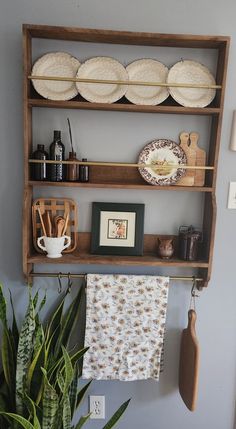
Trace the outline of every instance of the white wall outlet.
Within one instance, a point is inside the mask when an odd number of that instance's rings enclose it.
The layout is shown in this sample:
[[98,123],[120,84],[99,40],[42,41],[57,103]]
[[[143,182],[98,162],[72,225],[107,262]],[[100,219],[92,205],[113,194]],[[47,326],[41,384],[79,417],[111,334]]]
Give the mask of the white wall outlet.
[[89,396],[89,412],[92,413],[90,416],[91,419],[105,419],[105,396],[91,396],[93,395]]
[[228,201],[228,209],[236,209],[236,182],[230,182],[229,188]]

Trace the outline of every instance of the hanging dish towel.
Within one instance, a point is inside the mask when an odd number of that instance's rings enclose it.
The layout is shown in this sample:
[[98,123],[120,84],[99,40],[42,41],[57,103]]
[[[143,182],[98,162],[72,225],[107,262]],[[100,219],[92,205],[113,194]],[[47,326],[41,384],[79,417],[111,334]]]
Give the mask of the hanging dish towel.
[[152,378],[158,381],[159,377],[165,325],[169,281],[169,277],[163,277],[139,275],[111,275],[87,274],[87,299],[86,322],[85,345],[90,347],[84,357],[83,370],[83,378],[101,379],[137,380]]

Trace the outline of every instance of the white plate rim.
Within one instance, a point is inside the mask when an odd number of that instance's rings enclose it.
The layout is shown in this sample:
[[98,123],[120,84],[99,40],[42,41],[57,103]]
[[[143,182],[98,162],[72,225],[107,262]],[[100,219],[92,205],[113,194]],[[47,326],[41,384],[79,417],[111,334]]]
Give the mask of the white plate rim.
[[[122,84],[122,85],[117,84],[117,89],[113,95],[108,96],[104,94],[104,96],[100,95],[94,95],[88,90],[97,85],[105,85],[103,84],[94,84],[90,83],[88,84],[81,82],[76,82],[76,86],[79,93],[84,99],[90,102],[99,103],[106,103],[111,104],[117,101],[122,98],[125,94],[127,90],[127,85]],[[97,56],[88,59],[81,65],[77,73],[76,78],[86,78],[86,74],[85,76],[84,73],[89,66],[99,62],[107,65],[110,64],[116,65],[118,67],[121,74],[119,80],[128,81],[128,75],[125,68],[123,64],[116,59],[112,57],[108,56]]]
[[[169,70],[167,78],[167,83],[192,83],[188,80],[184,80],[182,77],[181,82],[175,79],[175,72],[181,67],[183,68],[191,66],[195,66],[198,71],[200,70],[204,72],[206,77],[207,75],[209,80],[201,81],[201,83],[211,85],[215,85],[216,83],[215,79],[213,75],[209,69],[203,64],[197,61],[185,59],[186,60],[181,60],[174,64]],[[169,91],[172,98],[178,103],[184,107],[205,107],[209,105],[213,100],[216,93],[216,89],[205,89],[205,98],[198,102],[189,100],[184,97],[184,92],[185,88],[178,87],[174,87],[170,86]],[[180,94],[182,90],[183,94]],[[201,90],[204,90],[202,87]]]
[[[57,59],[64,60],[68,64],[72,65],[76,64],[76,71],[73,70],[73,76],[61,76],[64,77],[75,77],[78,69],[81,64],[78,59],[69,53],[62,51],[57,51],[55,52],[50,52],[43,55],[36,60],[33,65],[32,70],[32,75],[37,75],[41,76],[45,75],[39,71],[39,68],[43,66],[48,60],[52,61]],[[73,98],[78,95],[78,91],[76,85],[74,84],[71,85],[71,88],[64,92],[64,96],[61,92],[56,93],[55,88],[51,93],[44,85],[45,81],[35,79],[31,79],[33,85],[36,91],[43,97],[47,99],[54,100],[69,100]],[[61,82],[57,80],[58,84]],[[51,85],[48,82],[47,85]]]
[[[134,104],[145,105],[156,105],[160,104],[168,98],[169,94],[169,87],[161,87],[161,95],[157,93],[157,95],[152,97],[152,102],[150,99],[149,103],[146,98],[139,97],[134,94],[132,90],[134,90],[135,86],[130,85],[127,90],[125,96],[130,102]],[[159,81],[165,84],[167,79],[168,73],[168,67],[163,63],[158,60],[151,58],[143,58],[132,61],[126,68],[128,74],[129,80],[134,80],[130,74],[134,71],[132,69],[146,63],[149,68],[153,65],[153,67],[159,66],[161,68],[166,72],[166,79],[162,80],[158,77],[156,81]],[[144,77],[143,81],[148,81]]]

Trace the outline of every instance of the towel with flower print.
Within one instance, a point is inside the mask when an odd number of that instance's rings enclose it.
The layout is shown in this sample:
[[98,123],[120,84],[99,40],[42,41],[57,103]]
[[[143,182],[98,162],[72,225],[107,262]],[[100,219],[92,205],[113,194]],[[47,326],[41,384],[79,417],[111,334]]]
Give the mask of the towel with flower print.
[[160,367],[164,336],[169,282],[169,277],[138,275],[111,275],[87,274],[86,330],[85,335],[85,345],[90,347],[84,357],[83,368],[83,378],[91,378],[99,380],[109,380],[113,379],[124,380],[159,379]]

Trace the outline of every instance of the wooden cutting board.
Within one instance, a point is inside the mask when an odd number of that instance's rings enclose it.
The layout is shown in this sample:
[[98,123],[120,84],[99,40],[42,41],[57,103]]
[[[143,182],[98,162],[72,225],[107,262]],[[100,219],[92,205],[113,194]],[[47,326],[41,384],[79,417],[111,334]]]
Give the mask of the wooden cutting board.
[[[189,133],[188,133],[184,131],[180,134],[179,139],[180,137],[180,146],[184,151],[186,155],[187,161],[187,165],[195,165],[196,161],[196,151],[189,146]],[[188,169],[185,174],[176,184],[176,185],[183,186],[193,186],[194,184],[195,170],[192,170]]]
[[191,309],[188,313],[188,324],[187,328],[183,330],[182,334],[181,343],[180,353],[179,372],[179,391],[182,398],[185,404],[190,411],[194,411],[196,406],[198,390],[199,359],[200,352],[199,349],[199,344],[196,335],[195,328],[196,316],[196,312]]
[[[196,132],[192,132],[191,134],[190,132],[190,145],[191,149],[195,151],[196,155],[196,166],[205,166],[206,164],[206,151],[202,149],[198,146],[199,135],[200,134]],[[205,170],[195,170],[194,185],[195,186],[204,186],[205,180]]]

